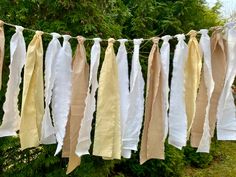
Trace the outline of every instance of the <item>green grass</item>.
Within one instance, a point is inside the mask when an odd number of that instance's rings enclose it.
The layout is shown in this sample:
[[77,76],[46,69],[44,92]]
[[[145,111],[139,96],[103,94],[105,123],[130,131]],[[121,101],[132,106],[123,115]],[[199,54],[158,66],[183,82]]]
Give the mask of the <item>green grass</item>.
[[185,170],[184,174],[186,174],[182,177],[236,177],[236,142],[226,141],[219,141],[217,145],[214,156],[214,159],[212,163],[207,167],[202,169],[200,168],[196,168],[189,166],[186,167]]

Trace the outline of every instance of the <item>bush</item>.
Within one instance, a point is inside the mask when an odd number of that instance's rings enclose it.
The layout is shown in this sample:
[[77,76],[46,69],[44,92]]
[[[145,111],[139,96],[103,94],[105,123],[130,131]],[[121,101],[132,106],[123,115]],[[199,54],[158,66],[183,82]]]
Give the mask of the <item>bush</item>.
[[201,168],[205,168],[209,166],[215,158],[218,158],[219,154],[218,155],[217,149],[218,143],[214,137],[211,144],[211,146],[210,153],[197,153],[196,150],[198,149],[190,147],[189,143],[188,146],[183,149],[185,157],[185,163],[194,167]]
[[165,160],[162,160],[152,159],[146,162],[142,165],[139,164],[139,153],[135,153],[133,154],[131,159],[123,159],[120,163],[115,165],[114,172],[115,173],[123,173],[124,176],[129,177],[135,176],[140,177],[154,177],[158,176],[163,177],[174,176],[176,177],[181,176],[184,166],[184,156],[183,152],[177,149],[170,145],[166,144],[165,151],[165,156],[166,154]]

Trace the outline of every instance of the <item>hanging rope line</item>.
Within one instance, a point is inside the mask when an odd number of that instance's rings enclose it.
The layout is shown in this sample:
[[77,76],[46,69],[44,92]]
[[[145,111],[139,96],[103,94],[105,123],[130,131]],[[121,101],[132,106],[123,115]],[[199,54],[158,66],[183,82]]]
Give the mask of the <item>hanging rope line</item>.
[[[209,28],[209,31],[212,31],[218,29],[222,29],[223,31],[223,28],[227,26],[227,24],[224,26],[216,26]],[[12,27],[16,28],[15,27],[19,25],[17,25],[6,22],[0,20],[0,22],[1,22],[6,25]],[[40,31],[42,30],[37,30],[29,28],[23,27],[24,29],[25,30],[33,32]],[[48,32],[42,31],[44,35],[48,35],[52,36],[52,34]],[[144,41],[151,41],[153,37],[149,37],[151,38],[146,38],[142,40]],[[84,39],[92,41],[95,39],[93,38],[86,38]],[[71,36],[72,39],[77,39],[77,36]],[[127,39],[127,41],[132,42],[133,42],[133,39]],[[101,41],[108,41],[108,39],[101,39]],[[173,40],[173,38],[176,38],[176,36],[171,36]],[[187,36],[189,34],[183,34]],[[198,31],[197,34],[200,34]],[[231,23],[233,22],[228,22]]]

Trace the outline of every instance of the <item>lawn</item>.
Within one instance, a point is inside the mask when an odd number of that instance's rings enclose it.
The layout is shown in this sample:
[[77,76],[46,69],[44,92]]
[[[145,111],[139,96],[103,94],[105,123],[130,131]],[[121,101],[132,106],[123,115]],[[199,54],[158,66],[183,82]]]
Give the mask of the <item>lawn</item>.
[[212,163],[206,168],[202,169],[196,168],[189,166],[187,166],[185,170],[184,177],[235,177],[236,175],[236,142],[226,141],[221,141],[217,143],[216,152],[215,156],[214,154],[214,159]]

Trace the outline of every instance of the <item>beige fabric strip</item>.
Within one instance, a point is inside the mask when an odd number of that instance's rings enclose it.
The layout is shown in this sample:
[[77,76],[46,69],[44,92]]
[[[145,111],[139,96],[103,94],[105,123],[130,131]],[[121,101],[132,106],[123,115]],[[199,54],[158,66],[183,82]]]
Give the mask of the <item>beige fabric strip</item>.
[[162,76],[163,70],[161,66],[161,62],[158,43],[160,38],[156,37],[153,40],[153,45],[151,51],[149,55],[148,64],[147,87],[147,91],[145,109],[145,116],[144,127],[142,136],[140,156],[140,164],[142,164],[148,160],[153,158],[158,159],[164,159],[164,138],[165,134],[164,129],[164,123],[163,106],[162,83]]
[[219,32],[218,30],[213,32],[211,39],[212,62],[212,71],[213,79],[215,83],[214,91],[213,91],[210,104],[209,116],[209,122],[211,135],[213,138],[216,124],[216,120],[217,108],[220,96],[224,86],[225,76],[226,76],[227,62],[227,47],[225,39],[224,40],[223,35],[220,30]]
[[202,138],[204,122],[205,118],[206,110],[207,102],[208,104],[207,88],[205,84],[204,75],[204,70],[202,70],[202,76],[201,78],[199,90],[196,102],[196,112],[194,120],[192,125],[191,134],[191,146],[194,147],[198,147],[201,139]]
[[[84,45],[85,38],[81,36],[77,37],[79,43],[78,43],[74,58],[72,64],[72,89],[71,104],[69,118],[67,126],[66,135],[64,140],[63,148],[65,148],[65,155],[69,155],[69,161],[67,170],[67,174],[73,171],[76,167],[80,165],[80,159],[75,153],[75,151],[79,134],[80,126],[82,118],[83,118],[85,106],[85,100],[86,98],[89,79],[89,67],[87,63],[86,56],[86,51]],[[67,152],[69,149],[69,153]]]
[[66,131],[65,136],[63,142],[62,153],[62,157],[64,158],[69,157],[70,151],[70,130],[71,114],[71,109],[68,116],[68,120],[66,126]]

